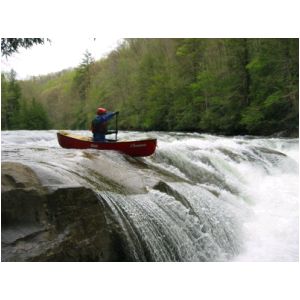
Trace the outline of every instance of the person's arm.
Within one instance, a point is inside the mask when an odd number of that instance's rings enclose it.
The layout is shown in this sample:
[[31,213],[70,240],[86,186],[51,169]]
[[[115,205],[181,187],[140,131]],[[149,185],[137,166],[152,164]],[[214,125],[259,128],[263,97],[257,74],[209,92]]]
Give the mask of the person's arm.
[[106,115],[101,116],[101,121],[104,122],[105,122],[111,119],[112,118],[114,118],[112,117],[120,112],[109,112],[105,114]]

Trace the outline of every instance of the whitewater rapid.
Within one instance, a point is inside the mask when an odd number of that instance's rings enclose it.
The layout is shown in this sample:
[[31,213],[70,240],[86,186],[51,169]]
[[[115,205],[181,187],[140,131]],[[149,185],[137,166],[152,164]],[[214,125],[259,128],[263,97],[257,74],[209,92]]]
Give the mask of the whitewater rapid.
[[[49,175],[44,179],[48,185],[56,185],[59,178],[72,184],[83,185],[93,189],[113,214],[124,233],[123,240],[128,252],[128,260],[137,261],[299,261],[299,169],[299,139],[239,137],[224,137],[193,133],[167,133],[151,132],[147,133],[131,132],[120,132],[119,139],[140,139],[149,137],[158,139],[158,147],[154,155],[144,158],[130,158],[116,152],[108,151],[61,149],[56,140],[56,131],[1,131],[2,161],[14,161],[33,166],[38,174],[41,169]],[[111,181],[126,182],[126,190],[117,186]],[[88,131],[78,131],[79,134],[90,135]],[[139,186],[146,187],[145,192]]]

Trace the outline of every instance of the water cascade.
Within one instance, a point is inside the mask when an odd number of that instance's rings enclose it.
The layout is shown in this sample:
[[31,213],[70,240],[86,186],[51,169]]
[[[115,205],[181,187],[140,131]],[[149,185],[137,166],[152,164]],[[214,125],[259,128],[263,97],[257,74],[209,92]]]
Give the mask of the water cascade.
[[[118,229],[119,245],[123,260],[132,261],[298,261],[299,240],[298,191],[298,139],[239,137],[222,137],[202,134],[121,132],[120,138],[131,139],[153,137],[158,138],[158,148],[153,156],[142,158],[134,158],[110,151],[61,149],[57,143],[55,131],[11,131],[2,133],[2,162],[18,162],[31,167],[45,185],[54,187],[59,185],[82,186],[93,190],[105,212],[107,223],[114,223]],[[76,133],[89,135],[89,132],[81,131]]]

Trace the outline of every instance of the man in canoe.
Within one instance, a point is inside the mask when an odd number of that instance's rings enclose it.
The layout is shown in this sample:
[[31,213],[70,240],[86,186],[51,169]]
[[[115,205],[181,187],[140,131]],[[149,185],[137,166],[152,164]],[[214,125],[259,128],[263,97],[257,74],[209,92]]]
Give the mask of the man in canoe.
[[105,136],[108,132],[107,128],[108,124],[108,122],[111,118],[119,113],[120,112],[109,112],[104,108],[98,108],[96,117],[93,120],[91,125],[91,129],[93,133],[93,140],[96,141],[100,141],[104,142],[106,141]]

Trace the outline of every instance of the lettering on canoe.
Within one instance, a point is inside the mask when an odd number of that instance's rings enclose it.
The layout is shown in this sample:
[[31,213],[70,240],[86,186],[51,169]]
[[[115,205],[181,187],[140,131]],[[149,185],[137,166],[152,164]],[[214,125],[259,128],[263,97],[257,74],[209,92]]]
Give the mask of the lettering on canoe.
[[136,148],[141,147],[145,147],[148,145],[144,144],[131,144],[130,147]]
[[98,148],[98,145],[94,144],[91,144],[91,148]]

